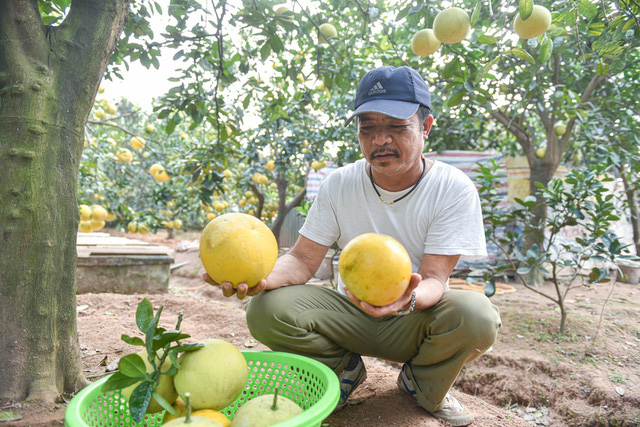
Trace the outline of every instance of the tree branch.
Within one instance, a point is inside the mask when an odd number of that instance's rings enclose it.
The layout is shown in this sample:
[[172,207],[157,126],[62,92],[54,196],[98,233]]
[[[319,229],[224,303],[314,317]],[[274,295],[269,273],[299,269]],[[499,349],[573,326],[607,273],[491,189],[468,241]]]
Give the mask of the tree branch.
[[[27,66],[33,58],[37,58],[37,62],[46,61],[48,49],[46,39],[46,28],[41,19],[36,0],[30,0],[14,1],[0,1],[0,71],[6,72],[8,68],[17,64]],[[0,87],[4,84],[0,80]]]
[[[598,88],[601,83],[607,79],[608,73],[602,76],[595,74],[585,89],[581,97],[581,106],[588,102],[592,95],[594,91]],[[559,149],[561,153],[565,150],[567,144],[572,134],[572,131],[576,121],[577,117],[577,116],[571,118],[567,124],[566,132],[561,139],[559,145]]]
[[489,114],[495,119],[499,122],[509,131],[514,135],[523,148],[523,149],[528,156],[530,151],[533,156],[535,156],[530,142],[529,137],[525,130],[520,126],[512,121],[506,114],[498,110],[489,110]]

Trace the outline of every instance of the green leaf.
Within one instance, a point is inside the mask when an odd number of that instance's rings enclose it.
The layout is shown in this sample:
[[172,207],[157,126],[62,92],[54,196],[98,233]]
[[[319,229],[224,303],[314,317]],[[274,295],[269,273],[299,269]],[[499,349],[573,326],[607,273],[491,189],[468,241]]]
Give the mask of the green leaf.
[[164,397],[155,391],[153,391],[152,396],[161,407],[171,414],[176,417],[180,417],[180,415],[167,400],[164,399]]
[[484,34],[480,34],[477,40],[478,42],[479,43],[491,45],[496,44],[499,40],[495,37]]
[[543,43],[540,46],[538,54],[538,62],[543,63],[547,61],[550,57],[553,50],[553,45],[552,41],[548,38],[547,38],[545,34]]
[[589,0],[578,0],[578,7],[580,14],[589,20],[595,18],[598,13],[598,6]]
[[455,74],[456,71],[459,70],[459,60],[455,57],[453,60],[446,64],[443,70],[442,75],[444,79],[448,79]]
[[514,55],[533,64],[535,64],[535,59],[525,50],[521,48],[513,48],[503,53],[506,55]]
[[496,290],[496,288],[495,281],[492,279],[485,282],[484,291],[484,292],[487,297],[491,297],[495,294]]
[[610,70],[610,65],[602,62],[599,62],[596,67],[596,71],[599,76],[605,76]]
[[173,331],[168,331],[164,332],[158,336],[154,337],[153,350],[155,351],[158,349],[163,348],[167,344],[173,341],[177,341],[188,338],[191,336],[188,334],[181,333],[175,330]]
[[131,412],[133,420],[140,423],[143,419],[152,396],[153,388],[153,383],[149,381],[145,381],[135,388],[129,400],[129,408]]
[[145,333],[145,341],[147,353],[150,358],[154,354],[153,345],[153,339],[155,335],[156,330],[163,307],[161,306],[156,313],[153,319],[150,323]]
[[139,379],[145,377],[147,373],[145,364],[142,358],[137,354],[131,354],[121,358],[118,364],[118,368],[119,372],[126,376]]
[[481,1],[479,0],[477,0],[477,2],[471,17],[471,26],[473,27],[476,23],[478,20],[480,16],[481,6]]
[[140,379],[130,377],[125,375],[120,372],[116,372],[108,378],[108,379],[101,387],[101,392],[106,392],[116,390],[120,390],[127,387],[132,385],[140,381]]
[[462,101],[464,94],[463,92],[459,92],[452,95],[447,102],[447,106],[450,108],[454,107],[460,104]]
[[9,421],[14,421],[21,420],[22,416],[19,414],[15,412],[9,411],[0,411],[0,422]]
[[139,304],[136,311],[136,323],[138,327],[141,332],[145,333],[148,327],[149,323],[153,317],[153,309],[151,304],[148,299],[144,298]]
[[141,338],[137,337],[132,337],[125,334],[123,334],[120,339],[128,344],[136,346],[145,346],[144,342]]
[[533,10],[533,0],[520,0],[519,7],[519,11],[520,17],[522,20],[526,20],[531,14]]

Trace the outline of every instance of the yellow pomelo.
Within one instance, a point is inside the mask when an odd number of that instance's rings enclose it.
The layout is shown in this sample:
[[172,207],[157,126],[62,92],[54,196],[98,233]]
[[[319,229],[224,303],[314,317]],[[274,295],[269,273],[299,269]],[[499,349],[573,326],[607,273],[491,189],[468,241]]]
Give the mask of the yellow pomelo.
[[138,226],[137,222],[133,221],[135,222],[130,222],[127,227],[128,231],[131,233],[136,233],[137,231]]
[[180,229],[182,227],[183,223],[181,219],[176,219],[173,221],[173,225],[175,229]]
[[91,231],[97,231],[105,227],[105,222],[106,221],[102,220],[93,219],[89,221],[90,223]]
[[278,249],[276,240],[270,229],[258,219],[244,213],[229,213],[214,218],[203,230],[200,241],[200,256],[206,271],[213,280],[219,283],[230,281],[235,288],[240,283],[247,283],[249,287],[253,287],[261,280],[267,277],[274,267],[278,254]]
[[221,412],[216,410],[210,409],[205,409],[196,411],[192,413],[193,416],[197,416],[209,419],[218,423],[223,427],[228,427],[231,425],[231,421]]
[[164,170],[164,168],[161,164],[155,163],[157,164],[153,164],[149,169],[149,173],[153,176],[154,176],[159,172],[162,170]]
[[162,169],[155,175],[154,176],[155,180],[160,183],[165,183],[169,181],[170,179],[170,177],[166,171],[167,170]]
[[91,225],[91,221],[89,220],[81,220],[79,226],[79,231],[85,233],[90,233],[92,230]]
[[119,148],[116,153],[117,160],[122,163],[130,163],[133,159],[133,155],[131,151],[126,148]]
[[109,213],[107,216],[106,221],[114,221],[117,217],[115,213]]
[[217,211],[219,212],[225,209],[225,207],[224,203],[217,201],[213,203],[213,208]]
[[212,212],[208,213],[206,215],[207,220],[211,221],[212,220],[216,217],[216,214]]
[[99,109],[94,112],[95,117],[99,119],[103,119],[106,115],[106,113],[101,109]]
[[233,174],[229,169],[225,169],[223,172],[223,176],[226,178],[229,178],[233,176]]
[[150,133],[155,133],[155,128],[153,124],[148,123],[145,127],[145,130]]
[[329,38],[333,38],[337,37],[337,32],[336,27],[329,23],[323,23],[318,27],[320,31],[319,38],[319,43],[323,44],[327,44],[329,43],[327,39]]
[[130,144],[132,148],[137,149],[141,149],[145,147],[146,143],[144,139],[140,137],[136,136],[135,136],[130,139]]
[[349,290],[359,299],[377,306],[383,306],[396,301],[407,290],[412,272],[412,267],[409,255],[404,247],[396,240],[389,236],[373,233],[365,233],[351,240],[344,248],[340,256],[338,264],[340,276]]
[[275,161],[273,160],[268,160],[265,166],[267,170],[272,171],[275,169]]
[[[158,385],[154,391],[158,393],[168,402],[172,404],[177,400],[178,395],[174,386],[174,382],[173,377],[161,374]],[[146,413],[154,413],[162,411],[163,409],[156,401],[153,397],[148,406]],[[146,350],[143,350],[137,353],[142,359],[144,362],[148,373],[153,372],[153,367],[149,362]],[[134,390],[140,383],[139,382],[121,390],[122,396],[128,401]],[[169,370],[171,366],[171,360],[167,357],[161,367],[161,372],[165,372]],[[156,358],[156,363],[160,362],[160,358]]]
[[149,225],[145,222],[141,222],[138,224],[137,231],[142,234],[147,234],[151,231]]
[[424,57],[429,56],[436,52],[441,46],[441,42],[436,38],[432,29],[424,29],[415,33],[411,40],[411,48],[414,54]]
[[436,38],[441,42],[445,44],[454,44],[464,40],[467,36],[471,27],[469,15],[463,9],[456,7],[451,7],[441,11],[436,17],[433,23],[433,31]]
[[92,209],[87,205],[83,205],[85,204],[79,206],[80,217],[82,221],[87,221],[91,219],[92,211]]
[[186,417],[181,417],[177,419],[172,420],[163,425],[171,427],[221,427],[223,426],[219,423],[207,418],[199,416],[191,416],[189,424],[186,421]]
[[513,23],[514,32],[520,37],[524,39],[530,39],[535,38],[543,34],[550,26],[552,18],[550,11],[543,6],[538,5],[534,5],[532,13],[526,20],[522,20],[519,13],[516,16]]
[[204,346],[196,351],[183,353],[178,361],[181,367],[173,379],[176,389],[181,396],[190,393],[191,406],[195,409],[211,409],[220,410],[231,404],[244,389],[248,378],[248,370],[246,360],[240,351],[233,345],[223,340],[211,339],[203,342]]
[[106,220],[108,216],[108,213],[106,209],[100,205],[92,205],[91,210],[91,218],[97,220]]
[[231,423],[231,427],[268,427],[287,420],[303,412],[303,409],[291,400],[283,396],[277,396],[276,409],[273,409],[274,394],[266,394],[255,398],[243,404],[235,414]]
[[545,148],[547,147],[541,147],[536,150],[536,156],[541,159],[545,157],[547,149]]

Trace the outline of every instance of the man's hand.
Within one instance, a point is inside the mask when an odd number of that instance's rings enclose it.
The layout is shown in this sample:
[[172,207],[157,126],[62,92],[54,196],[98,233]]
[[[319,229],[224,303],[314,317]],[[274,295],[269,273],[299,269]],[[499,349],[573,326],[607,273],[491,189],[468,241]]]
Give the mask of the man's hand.
[[249,288],[246,283],[239,283],[237,289],[232,287],[234,286],[229,282],[218,283],[213,280],[206,272],[202,276],[203,280],[212,285],[220,287],[225,297],[232,297],[235,293],[238,299],[242,300],[247,296],[254,296],[261,292],[267,288],[268,283],[266,279],[261,280],[256,286]]
[[360,300],[347,289],[346,292],[353,303],[366,313],[373,317],[380,317],[386,315],[394,314],[399,310],[408,307],[413,291],[415,290],[422,279],[421,275],[417,273],[412,273],[408,288],[402,296],[396,301],[385,306],[375,306]]

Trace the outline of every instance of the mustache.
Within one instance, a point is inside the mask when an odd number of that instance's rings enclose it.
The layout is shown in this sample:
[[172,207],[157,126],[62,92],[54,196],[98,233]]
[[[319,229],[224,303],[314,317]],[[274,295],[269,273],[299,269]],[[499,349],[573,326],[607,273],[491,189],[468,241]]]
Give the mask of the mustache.
[[386,148],[382,149],[376,150],[371,153],[371,158],[374,158],[383,155],[388,155],[390,154],[396,157],[399,157],[399,153],[397,150]]

